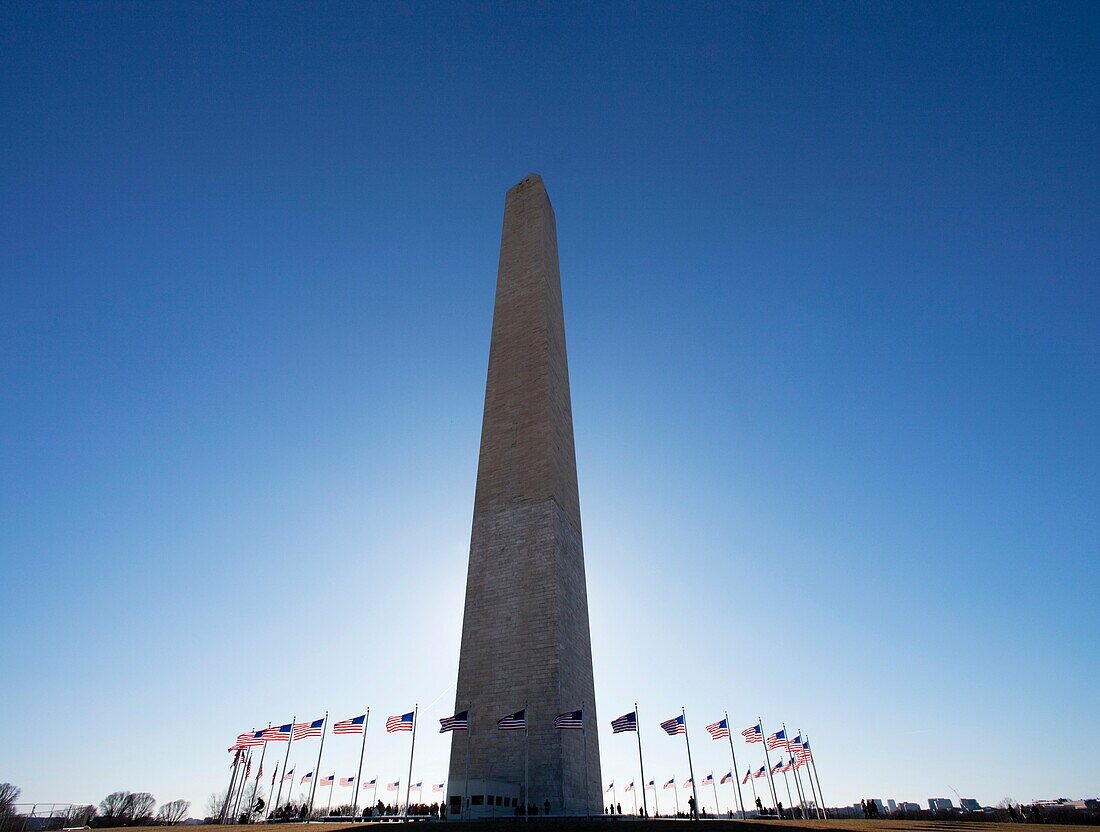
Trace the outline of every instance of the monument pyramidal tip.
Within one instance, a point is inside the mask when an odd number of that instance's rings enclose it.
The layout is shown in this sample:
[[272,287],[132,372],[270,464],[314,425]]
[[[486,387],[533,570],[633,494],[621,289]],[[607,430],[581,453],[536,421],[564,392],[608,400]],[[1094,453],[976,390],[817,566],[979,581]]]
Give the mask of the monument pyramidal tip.
[[[589,620],[555,217],[542,177],[531,173],[506,193],[473,516],[455,711],[469,710],[469,732],[453,734],[447,796],[452,813],[469,817],[512,815],[525,799],[541,812],[572,815],[603,812]],[[586,731],[556,730],[553,721],[558,714],[583,708]],[[526,707],[527,732],[499,730],[497,720]]]

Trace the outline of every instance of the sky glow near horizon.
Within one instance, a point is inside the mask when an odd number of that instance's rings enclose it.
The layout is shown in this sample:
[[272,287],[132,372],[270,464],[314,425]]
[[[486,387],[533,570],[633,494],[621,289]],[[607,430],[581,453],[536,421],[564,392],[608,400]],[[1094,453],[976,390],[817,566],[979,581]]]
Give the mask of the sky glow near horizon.
[[[442,698],[423,713],[412,780],[442,781],[450,742],[435,721],[452,712],[477,457],[504,191],[532,170],[543,175],[557,216],[592,631],[603,783],[639,781],[634,735],[611,735],[609,721],[640,703],[647,780],[688,779],[683,739],[664,736],[657,724],[687,707],[696,779],[730,770],[729,747],[703,731],[728,709],[732,727],[801,728],[813,739],[825,801],[1031,798],[1096,796],[1098,768],[1080,741],[1098,733],[1100,375],[1096,5],[738,6],[466,6],[124,6],[11,3],[0,10],[0,334],[0,546],[5,730],[0,770],[31,801],[96,802],[116,788],[193,801],[192,816],[229,780],[227,747],[238,732],[276,722],[372,713],[363,779],[406,780],[409,735],[385,735],[384,718]],[[355,774],[358,738],[328,737],[321,773]],[[316,739],[291,754],[298,776],[315,766]],[[763,764],[760,746],[736,745],[741,770]]]

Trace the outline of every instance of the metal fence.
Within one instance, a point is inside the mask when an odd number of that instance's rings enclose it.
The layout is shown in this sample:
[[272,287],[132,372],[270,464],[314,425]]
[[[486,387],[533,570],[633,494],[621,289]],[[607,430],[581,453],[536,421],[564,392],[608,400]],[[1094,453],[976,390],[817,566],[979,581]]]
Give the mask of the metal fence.
[[43,803],[17,803],[12,805],[12,814],[3,821],[3,832],[52,832],[59,830],[85,826],[94,809],[91,805],[70,803]]

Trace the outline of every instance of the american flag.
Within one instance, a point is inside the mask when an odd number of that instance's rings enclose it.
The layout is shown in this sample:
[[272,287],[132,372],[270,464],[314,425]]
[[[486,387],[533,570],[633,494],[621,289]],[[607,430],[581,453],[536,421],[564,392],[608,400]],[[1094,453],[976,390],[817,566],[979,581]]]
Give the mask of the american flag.
[[782,765],[783,766],[782,760],[781,759],[776,765],[772,767],[771,774],[780,773],[783,771]]
[[305,783],[313,781],[313,772],[310,772],[302,776],[300,783]]
[[236,744],[233,746],[233,750],[262,745],[264,741],[263,735],[264,731],[251,731],[238,735]]
[[319,781],[319,785],[324,786],[333,786],[335,779],[335,773],[324,777]]
[[391,733],[405,731],[413,731],[414,712],[409,712],[402,715],[393,715],[388,718],[386,724],[386,732]]
[[270,727],[261,732],[264,740],[269,742],[282,741],[290,741],[292,730],[294,726],[291,724],[285,724],[285,725]]
[[763,742],[764,738],[762,733],[762,729],[760,723],[757,724],[746,729],[741,732],[747,743],[754,743]]
[[800,734],[788,742],[788,747],[791,752],[795,753],[803,749],[804,745]]
[[767,749],[787,748],[787,740],[785,730],[780,730],[768,736],[767,741]]
[[400,781],[396,781],[387,784],[387,791],[397,791],[400,785]]
[[741,782],[743,786],[748,781],[752,775],[751,768],[747,769],[744,777]]
[[234,757],[230,764],[230,768],[236,767],[239,763],[241,755],[241,749],[237,749],[231,748],[230,751],[234,751]]
[[440,783],[438,784],[434,784],[432,788],[432,792],[443,792],[445,783]]
[[582,710],[577,710],[559,714],[555,719],[555,728],[561,730],[583,730],[584,726]]
[[376,778],[362,784],[362,789],[368,789],[368,788],[372,789],[376,788],[377,783]]
[[758,778],[766,776],[767,772],[766,766],[761,766],[761,768],[755,773],[753,775],[754,778]]
[[324,719],[319,719],[306,723],[294,724],[293,729],[293,740],[296,741],[311,737],[320,737],[323,731]]
[[501,730],[526,730],[526,723],[525,708],[498,720],[498,728]]
[[614,781],[610,782],[612,783],[609,783],[605,790],[605,793],[609,793],[613,791],[614,789]]
[[712,772],[706,776],[702,782],[702,785],[713,784],[714,782],[714,777]]
[[661,728],[665,730],[668,735],[686,734],[686,727],[684,717],[685,716],[681,715],[675,718],[670,719],[660,723]]
[[683,787],[684,788],[691,788],[693,784],[693,780],[694,779],[690,778],[684,782]]
[[469,714],[468,709],[449,717],[438,720],[441,724],[440,733],[451,731],[469,731]]
[[650,780],[647,785],[646,788],[656,790],[655,782],[654,780]]
[[418,791],[422,791],[422,781],[412,784],[411,789],[412,790]]
[[251,757],[249,757],[247,761],[246,767],[246,771],[244,777],[245,780],[247,780],[249,776],[251,768]]
[[729,732],[726,719],[719,720],[720,721],[707,726],[706,729],[711,735],[713,740],[729,737]]
[[732,770],[725,775],[722,776],[720,780],[720,784],[724,784],[728,782],[733,782],[734,778]]
[[632,792],[634,789],[634,782],[632,781],[625,787],[624,792]]
[[356,777],[350,776],[348,777],[340,777],[340,786],[344,787],[348,787],[353,786]]
[[672,778],[664,784],[663,788],[667,790],[668,789],[675,788],[675,778]]
[[262,765],[262,761],[261,763],[256,776],[257,782],[263,773]]
[[285,773],[282,779],[283,782],[292,781],[295,775],[295,769],[292,768],[289,772]]
[[633,731],[637,732],[637,711],[622,715],[611,722],[614,733]]
[[365,723],[366,715],[364,714],[359,716],[339,721],[333,724],[333,734],[362,734],[365,729]]

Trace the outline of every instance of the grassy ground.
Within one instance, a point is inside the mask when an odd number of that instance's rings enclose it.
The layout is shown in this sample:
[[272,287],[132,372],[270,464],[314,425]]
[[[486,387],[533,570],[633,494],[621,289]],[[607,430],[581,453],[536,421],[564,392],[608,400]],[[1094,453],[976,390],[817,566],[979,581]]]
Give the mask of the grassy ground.
[[[1027,832],[1036,830],[1032,824],[1022,828],[1019,824],[983,822],[917,820],[838,820],[822,821],[808,820],[762,821],[758,820],[734,821],[720,819],[701,821],[710,832],[726,829],[730,832],[795,832],[802,830],[842,832]],[[514,819],[500,819],[480,822],[472,821],[465,825],[455,824],[456,828],[471,830],[486,829],[495,832],[582,832],[587,829],[605,830],[644,824],[645,832],[684,832],[690,821],[673,819],[637,820],[628,817],[618,818],[569,819],[532,817],[529,823]],[[410,823],[373,821],[356,823],[311,823],[205,826],[195,830],[205,832],[340,832],[347,830],[362,830],[366,827],[423,832],[430,826],[424,822]],[[1053,832],[1096,832],[1097,826],[1051,825]],[[156,832],[160,830],[182,832],[181,827],[142,827],[140,832]],[[432,826],[438,830],[442,824],[436,820]],[[132,827],[125,832],[136,832]]]

